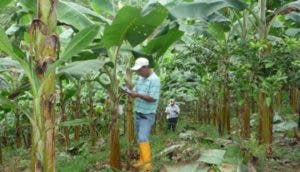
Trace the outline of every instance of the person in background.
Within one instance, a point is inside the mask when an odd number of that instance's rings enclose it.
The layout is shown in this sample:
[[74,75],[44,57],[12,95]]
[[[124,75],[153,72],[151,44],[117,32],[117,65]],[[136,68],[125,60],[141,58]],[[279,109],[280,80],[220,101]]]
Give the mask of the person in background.
[[180,109],[178,105],[176,104],[174,99],[172,99],[171,98],[170,103],[166,108],[165,112],[167,113],[167,123],[168,121],[167,128],[169,130],[173,130],[171,131],[175,132],[178,119],[179,113],[180,113]]
[[134,168],[138,168],[142,171],[148,171],[152,169],[151,158],[151,151],[149,141],[150,132],[153,125],[155,121],[156,111],[158,106],[160,91],[160,80],[156,74],[149,68],[149,63],[148,59],[144,58],[137,58],[134,65],[131,69],[136,72],[140,76],[137,80],[134,88],[132,91],[130,90],[127,91],[128,95],[135,98],[134,107],[135,118],[134,116],[135,124],[135,129],[137,137],[137,142],[139,143],[140,157],[136,163],[132,165]]

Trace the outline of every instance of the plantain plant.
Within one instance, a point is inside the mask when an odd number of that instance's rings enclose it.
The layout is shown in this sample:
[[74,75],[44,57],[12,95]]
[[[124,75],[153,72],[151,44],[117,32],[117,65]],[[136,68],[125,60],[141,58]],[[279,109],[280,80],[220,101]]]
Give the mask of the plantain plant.
[[56,75],[55,71],[57,67],[87,46],[95,37],[100,27],[96,25],[91,25],[87,28],[83,29],[76,34],[59,57],[59,39],[56,33],[57,17],[57,0],[37,0],[37,18],[32,21],[29,31],[30,39],[30,56],[27,58],[24,52],[14,45],[12,45],[9,39],[5,34],[3,28],[0,29],[0,50],[8,55],[15,60],[19,62],[28,78],[31,86],[31,92],[33,96],[33,114],[26,116],[29,118],[32,128],[32,160],[31,167],[32,171],[55,171],[55,118],[54,111],[56,96],[55,81]]

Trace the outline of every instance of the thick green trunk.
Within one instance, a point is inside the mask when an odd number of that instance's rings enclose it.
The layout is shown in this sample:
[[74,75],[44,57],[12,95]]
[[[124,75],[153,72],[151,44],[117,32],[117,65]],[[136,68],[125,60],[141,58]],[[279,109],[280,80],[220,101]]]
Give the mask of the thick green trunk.
[[271,105],[267,105],[266,96],[266,95],[264,92],[260,91],[259,96],[259,113],[260,117],[259,124],[259,140],[261,144],[266,144],[267,146],[267,152],[270,156],[272,153],[272,146],[271,148],[272,140],[272,118],[273,120],[272,113],[272,109]]

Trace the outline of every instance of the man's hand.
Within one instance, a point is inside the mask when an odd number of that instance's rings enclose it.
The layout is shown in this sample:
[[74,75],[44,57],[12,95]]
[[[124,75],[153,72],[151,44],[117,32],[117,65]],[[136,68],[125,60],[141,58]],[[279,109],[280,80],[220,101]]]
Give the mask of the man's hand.
[[127,92],[129,96],[132,96],[130,97],[134,98],[138,97],[138,93],[137,92],[129,91],[131,92]]

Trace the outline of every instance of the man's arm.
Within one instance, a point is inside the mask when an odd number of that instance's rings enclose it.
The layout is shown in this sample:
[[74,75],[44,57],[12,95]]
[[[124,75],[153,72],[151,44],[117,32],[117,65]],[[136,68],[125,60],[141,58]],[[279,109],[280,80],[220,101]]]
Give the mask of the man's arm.
[[140,98],[146,101],[150,102],[154,102],[157,100],[152,97],[148,95],[143,95],[139,93],[135,92],[130,92],[128,93],[131,97],[136,98]]

